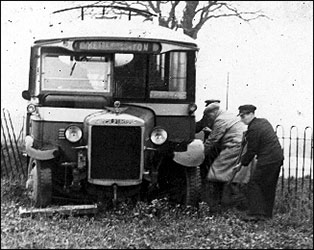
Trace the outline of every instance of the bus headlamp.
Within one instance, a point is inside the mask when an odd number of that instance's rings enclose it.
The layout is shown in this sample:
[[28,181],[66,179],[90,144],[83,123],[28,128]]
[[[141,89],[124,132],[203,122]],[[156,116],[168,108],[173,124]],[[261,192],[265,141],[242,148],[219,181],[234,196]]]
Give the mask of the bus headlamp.
[[65,136],[67,140],[73,143],[78,142],[82,137],[82,133],[83,135],[81,128],[77,127],[79,126],[72,125],[67,128],[66,128],[65,132]]
[[27,112],[31,114],[35,112],[36,112],[36,105],[32,104],[29,104],[27,107]]
[[154,128],[152,132],[151,133],[151,134],[150,138],[153,143],[157,145],[161,145],[166,141],[168,136],[166,131],[164,129],[160,128]]

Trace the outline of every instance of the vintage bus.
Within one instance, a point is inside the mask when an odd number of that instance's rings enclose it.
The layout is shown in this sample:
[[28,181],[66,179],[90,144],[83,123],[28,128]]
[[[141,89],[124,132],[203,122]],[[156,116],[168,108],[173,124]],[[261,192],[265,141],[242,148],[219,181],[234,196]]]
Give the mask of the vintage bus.
[[26,184],[35,207],[45,207],[52,203],[54,198],[62,197],[69,200],[106,201],[118,202],[119,198],[130,197],[137,199],[152,195],[167,194],[177,201],[193,206],[198,203],[201,183],[199,165],[204,161],[203,141],[195,139],[195,99],[196,55],[198,48],[194,40],[182,34],[160,26],[105,20],[81,20],[48,29],[44,35],[36,40],[31,48],[28,90],[23,91],[22,95],[24,99],[28,100],[25,143],[28,157],[28,179]]

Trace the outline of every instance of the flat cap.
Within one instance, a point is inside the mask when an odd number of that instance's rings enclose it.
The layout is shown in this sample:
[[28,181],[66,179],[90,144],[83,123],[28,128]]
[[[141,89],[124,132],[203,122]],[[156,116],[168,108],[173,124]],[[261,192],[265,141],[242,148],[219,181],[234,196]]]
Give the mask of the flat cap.
[[248,105],[243,105],[238,108],[239,109],[239,113],[238,116],[243,115],[241,114],[245,114],[253,112],[257,109],[256,108],[254,105],[246,104]]
[[205,100],[205,104],[206,102],[205,107],[206,107],[212,103],[220,103],[220,100],[214,99],[208,99],[210,100]]
[[204,113],[205,114],[212,111],[220,108],[220,107],[219,103],[215,102],[210,104],[205,108]]

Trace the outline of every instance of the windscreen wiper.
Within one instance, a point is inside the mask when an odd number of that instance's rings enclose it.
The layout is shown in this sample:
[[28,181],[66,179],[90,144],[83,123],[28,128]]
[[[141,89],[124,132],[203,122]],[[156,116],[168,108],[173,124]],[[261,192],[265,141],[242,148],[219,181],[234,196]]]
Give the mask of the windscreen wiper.
[[70,76],[71,76],[75,68],[76,64],[76,62],[75,62],[72,67],[71,69]]

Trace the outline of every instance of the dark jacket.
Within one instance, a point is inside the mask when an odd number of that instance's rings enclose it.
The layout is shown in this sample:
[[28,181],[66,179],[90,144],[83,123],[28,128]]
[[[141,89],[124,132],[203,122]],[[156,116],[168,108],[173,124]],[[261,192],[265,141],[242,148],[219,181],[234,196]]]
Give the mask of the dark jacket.
[[280,162],[284,159],[282,150],[277,136],[271,124],[266,119],[260,118],[255,118],[249,123],[245,138],[247,142],[247,149],[246,153],[242,157],[241,161],[242,165],[247,166],[251,162],[255,155],[257,156],[258,165],[266,165],[271,163]]

